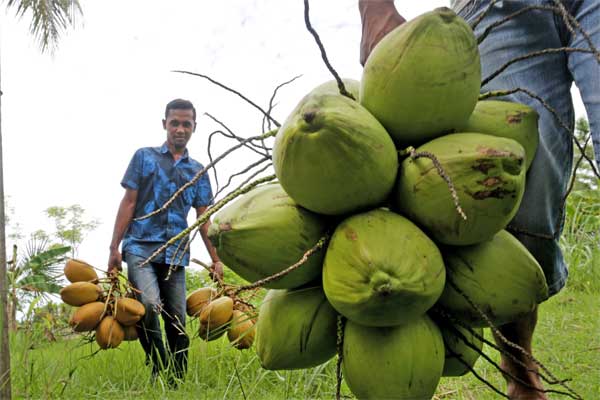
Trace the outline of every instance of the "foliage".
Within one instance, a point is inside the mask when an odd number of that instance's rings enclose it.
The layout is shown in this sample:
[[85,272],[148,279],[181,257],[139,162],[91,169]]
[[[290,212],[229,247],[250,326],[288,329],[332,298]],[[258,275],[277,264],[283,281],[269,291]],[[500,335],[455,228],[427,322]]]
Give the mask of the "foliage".
[[[332,399],[335,395],[335,358],[327,363],[315,368],[291,371],[269,371],[262,369],[253,349],[241,351],[232,348],[225,337],[207,344],[194,335],[198,327],[197,322],[188,321],[188,332],[191,336],[189,370],[186,381],[177,391],[170,390],[162,380],[150,382],[150,367],[144,365],[144,353],[137,342],[124,342],[118,350],[103,351],[94,355],[98,348],[95,343],[87,344],[84,338],[70,339],[48,343],[41,328],[30,333],[21,332],[11,338],[14,392],[16,398],[107,398],[130,399],[187,399],[192,398],[215,399]],[[597,378],[596,366],[600,364],[600,353],[594,350],[600,346],[600,337],[589,333],[598,332],[600,321],[592,317],[600,306],[598,295],[566,290],[541,305],[540,318],[534,342],[535,355],[560,378],[573,378],[568,383],[586,399],[596,399],[600,390],[600,382]],[[500,397],[470,374],[464,377],[443,379],[436,394],[437,400],[496,399]],[[505,386],[501,374],[481,358],[475,365],[477,372],[503,391]],[[498,354],[487,346],[485,352],[498,362]],[[342,395],[350,395],[348,388],[343,384]],[[492,340],[487,330],[486,337]]]
[[8,0],[7,7],[15,7],[17,16],[22,17],[30,11],[32,17],[30,25],[30,32],[35,37],[39,44],[42,52],[49,49],[53,51],[57,43],[62,32],[72,25],[76,17],[82,13],[81,5],[78,0]]
[[16,327],[16,317],[17,311],[23,311],[21,306],[28,303],[33,299],[43,297],[50,293],[58,293],[61,287],[59,283],[62,273],[62,266],[58,265],[65,261],[65,255],[72,249],[68,246],[54,247],[48,248],[48,242],[31,239],[27,244],[24,254],[20,257],[17,256],[16,245],[13,250],[13,259],[7,272],[9,321],[13,331]]
[[99,224],[99,220],[85,220],[83,216],[86,211],[78,204],[74,204],[67,207],[57,206],[48,207],[45,211],[46,216],[53,220],[55,225],[55,232],[49,235],[41,229],[33,233],[39,238],[48,238],[51,236],[63,245],[70,245],[73,259],[76,256],[78,248],[84,238],[86,233],[90,232],[97,228]]

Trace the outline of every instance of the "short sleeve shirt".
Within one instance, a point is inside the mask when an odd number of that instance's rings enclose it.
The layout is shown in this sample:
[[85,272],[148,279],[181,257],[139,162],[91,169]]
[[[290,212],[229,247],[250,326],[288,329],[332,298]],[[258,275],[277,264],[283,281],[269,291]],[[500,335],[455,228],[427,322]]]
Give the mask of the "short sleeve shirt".
[[[138,191],[134,214],[134,218],[140,217],[158,209],[166,203],[176,191],[192,179],[197,173],[203,169],[203,165],[189,157],[187,150],[179,160],[175,161],[165,142],[161,147],[148,147],[137,150],[132,158],[121,182],[122,187]],[[124,236],[122,247],[122,254],[130,253],[142,257],[148,257],[171,238],[188,227],[187,218],[190,209],[212,204],[212,191],[208,174],[204,173],[197,182],[184,190],[167,210],[146,219],[131,222]],[[186,266],[189,262],[189,246],[186,246],[187,238],[183,238],[183,243],[179,242],[173,244],[153,260],[154,262]]]

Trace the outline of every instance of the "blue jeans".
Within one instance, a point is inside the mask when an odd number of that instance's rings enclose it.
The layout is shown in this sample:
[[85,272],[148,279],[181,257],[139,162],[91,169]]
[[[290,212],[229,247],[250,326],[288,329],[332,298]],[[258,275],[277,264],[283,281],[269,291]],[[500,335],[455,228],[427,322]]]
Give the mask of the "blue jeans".
[[[185,330],[186,314],[186,301],[185,268],[177,267],[172,273],[168,280],[166,280],[169,268],[168,264],[153,263],[140,267],[145,258],[127,253],[125,257],[128,268],[128,277],[133,286],[142,292],[136,297],[145,307],[146,312],[137,329],[140,342],[147,356],[152,361],[153,375],[158,374],[161,369],[169,367],[173,369],[176,378],[184,379],[187,369],[187,359],[189,340]],[[167,353],[162,337],[159,315],[163,318],[169,351]]]
[[[563,200],[568,188],[572,165],[573,144],[570,135],[538,101],[521,92],[504,98],[528,105],[538,111],[540,141],[534,161],[527,175],[526,191],[519,210],[507,229],[521,241],[538,261],[544,270],[551,295],[555,294],[565,285],[568,271],[559,246],[559,239],[564,221]],[[577,86],[585,104],[593,137],[596,159],[600,161],[600,65],[592,54],[578,52],[568,53],[560,52],[517,62],[482,87],[482,91],[522,88],[534,93],[546,101],[569,127],[574,126],[574,112],[570,90],[573,81]],[[533,52],[549,48],[572,47],[590,49],[582,34],[573,36],[566,27],[561,17],[548,10],[530,11],[495,28],[479,46],[481,58],[483,80],[511,59]],[[562,0],[565,7],[589,34],[596,48],[600,48],[600,0]],[[506,0],[497,2],[475,30],[475,35],[480,36],[491,23],[529,5],[554,6],[551,0]],[[460,11],[461,16],[471,24],[488,6],[489,0],[473,0]]]

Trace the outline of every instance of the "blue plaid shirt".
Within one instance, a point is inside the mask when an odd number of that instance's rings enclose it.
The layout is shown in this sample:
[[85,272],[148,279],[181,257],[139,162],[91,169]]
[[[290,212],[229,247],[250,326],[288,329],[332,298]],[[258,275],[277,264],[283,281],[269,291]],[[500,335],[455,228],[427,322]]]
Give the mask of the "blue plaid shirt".
[[[137,200],[134,214],[134,218],[140,217],[160,208],[181,187],[193,178],[196,173],[202,169],[203,165],[189,157],[187,148],[184,155],[175,162],[165,142],[161,147],[148,147],[137,150],[133,157],[121,182],[122,187],[138,191]],[[128,253],[145,258],[149,256],[168,240],[188,227],[187,216],[191,207],[209,206],[212,201],[212,191],[208,174],[204,174],[196,183],[185,190],[166,211],[143,220],[131,222],[125,234],[122,245],[122,254]],[[152,261],[154,262],[179,265],[184,266],[189,264],[189,248],[182,254],[186,239],[177,253],[178,242],[170,246]]]

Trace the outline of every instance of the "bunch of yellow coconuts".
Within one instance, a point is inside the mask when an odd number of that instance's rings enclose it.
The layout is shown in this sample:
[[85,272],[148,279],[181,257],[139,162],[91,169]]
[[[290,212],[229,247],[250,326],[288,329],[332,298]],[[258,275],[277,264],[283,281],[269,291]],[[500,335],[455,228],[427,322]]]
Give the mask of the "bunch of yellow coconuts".
[[94,267],[80,260],[68,259],[64,269],[64,274],[71,284],[60,290],[60,295],[64,303],[77,307],[69,322],[75,332],[88,332],[95,331],[95,340],[101,349],[117,348],[123,341],[136,340],[138,337],[135,324],[145,315],[144,305],[132,297],[133,293],[130,289],[123,290],[119,281],[118,277],[99,279]]
[[255,333],[255,322],[251,316],[251,310],[250,306],[238,300],[234,300],[235,296],[231,296],[224,295],[211,287],[204,287],[196,290],[187,297],[186,304],[187,314],[191,317],[198,317],[200,323],[199,332],[199,336],[206,341],[211,341],[219,338],[227,332],[227,336],[232,345],[239,350],[247,349],[251,347],[254,341]]

